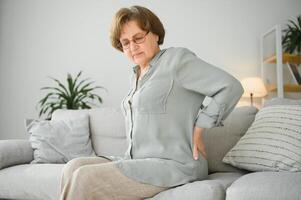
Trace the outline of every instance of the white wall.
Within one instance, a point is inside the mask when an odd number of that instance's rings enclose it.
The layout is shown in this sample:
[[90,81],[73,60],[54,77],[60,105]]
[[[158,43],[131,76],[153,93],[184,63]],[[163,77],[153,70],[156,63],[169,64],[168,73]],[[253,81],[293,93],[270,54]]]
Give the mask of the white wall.
[[36,104],[43,95],[39,88],[53,84],[46,76],[50,76],[63,80],[68,72],[75,74],[83,69],[84,76],[96,80],[96,84],[106,87],[110,93],[102,92],[98,93],[104,98],[104,106],[119,106],[122,97],[126,94],[129,84],[128,77],[130,73],[132,64],[120,53],[110,46],[108,31],[113,14],[121,7],[138,4],[148,7],[160,17],[166,28],[166,36],[165,43],[162,48],[173,46],[184,46],[189,48],[206,61],[212,64],[224,69],[240,79],[247,76],[260,75],[259,48],[259,38],[262,33],[277,23],[286,23],[287,19],[300,15],[301,5],[301,0],[223,0],[176,0],[170,1],[154,0],[150,1],[102,0],[25,0],[21,1],[13,0],[0,0],[0,91],[1,95],[0,104],[0,139],[17,138],[27,138],[23,124],[24,118],[37,118]]

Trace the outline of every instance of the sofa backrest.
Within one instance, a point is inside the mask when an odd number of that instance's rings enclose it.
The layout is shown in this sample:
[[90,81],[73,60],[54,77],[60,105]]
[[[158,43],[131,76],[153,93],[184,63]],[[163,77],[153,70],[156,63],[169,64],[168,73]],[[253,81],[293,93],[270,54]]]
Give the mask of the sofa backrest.
[[[103,156],[115,155],[119,156],[123,155],[127,148],[127,143],[125,131],[125,124],[123,116],[120,109],[106,107],[98,108],[87,110],[57,110],[53,113],[52,118],[53,120],[57,120],[72,116],[82,112],[88,112],[90,120],[90,130],[93,147],[96,155],[105,155]],[[232,111],[224,122],[224,126],[220,127],[216,127],[206,130],[204,134],[204,140],[206,148],[209,171],[210,173],[217,172],[230,172],[243,171],[222,162],[224,156],[237,142],[245,133],[252,123],[258,110],[255,107],[245,106],[243,107],[237,107]]]
[[216,127],[209,129],[204,132],[203,137],[206,149],[208,164],[208,168],[210,173],[219,172],[247,172],[236,168],[222,162],[223,158],[226,154],[238,141],[246,132],[254,120],[258,109],[254,107],[248,106],[244,106],[242,107],[236,107],[229,115],[224,122],[224,126]]
[[111,108],[107,107],[108,108],[103,108],[93,109],[89,110],[90,122],[90,128],[92,140],[93,147],[96,154],[99,155],[110,156],[108,155],[119,156],[123,156],[127,148],[125,122],[124,118],[120,109]]
[[93,148],[97,156],[98,155],[106,156],[110,155],[119,156],[123,155],[126,150],[127,146],[125,130],[124,118],[123,117],[120,109],[118,109],[107,107],[97,108],[86,110],[63,110],[63,109],[55,111],[52,116],[52,120],[58,120],[70,117],[71,116],[77,115],[80,113],[85,112],[89,113],[90,129],[91,137]]

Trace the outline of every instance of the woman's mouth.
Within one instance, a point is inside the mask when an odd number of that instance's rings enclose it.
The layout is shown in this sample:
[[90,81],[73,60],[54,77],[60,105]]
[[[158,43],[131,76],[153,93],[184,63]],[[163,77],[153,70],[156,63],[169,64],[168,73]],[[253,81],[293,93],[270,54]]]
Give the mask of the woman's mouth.
[[140,52],[140,53],[135,54],[134,53],[133,58],[136,58],[142,55],[143,53],[144,52]]

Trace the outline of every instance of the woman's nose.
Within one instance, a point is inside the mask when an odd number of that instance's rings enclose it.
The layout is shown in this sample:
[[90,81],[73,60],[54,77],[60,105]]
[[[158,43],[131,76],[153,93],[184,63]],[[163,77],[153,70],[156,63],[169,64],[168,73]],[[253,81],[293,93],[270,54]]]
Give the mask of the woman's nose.
[[139,46],[139,45],[132,41],[130,43],[130,49],[131,51],[136,50]]

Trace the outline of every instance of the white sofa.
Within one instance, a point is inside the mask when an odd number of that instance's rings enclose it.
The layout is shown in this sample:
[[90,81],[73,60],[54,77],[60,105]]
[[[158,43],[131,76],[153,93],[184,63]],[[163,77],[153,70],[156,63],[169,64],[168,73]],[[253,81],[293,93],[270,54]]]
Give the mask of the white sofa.
[[[197,181],[173,188],[158,194],[150,199],[155,200],[180,200],[184,199],[195,200],[260,200],[291,199],[289,200],[301,199],[301,173],[277,172],[259,172],[253,173],[235,168],[222,162],[222,158],[236,143],[244,134],[253,121],[256,113],[257,109],[253,107],[237,107],[229,116],[225,121],[223,127],[216,127],[206,131],[204,137],[207,149],[209,169],[210,174],[207,180]],[[0,140],[0,199],[28,199],[55,200],[59,199],[60,177],[64,164],[29,164],[33,159],[33,151],[28,140]],[[79,112],[88,112],[90,119],[90,130],[93,148],[97,155],[122,155],[125,151],[127,146],[126,142],[124,122],[122,114],[118,110],[111,108],[100,108],[96,109],[75,111],[65,110],[57,110],[52,117],[58,119],[67,117],[71,115],[75,115]]]

